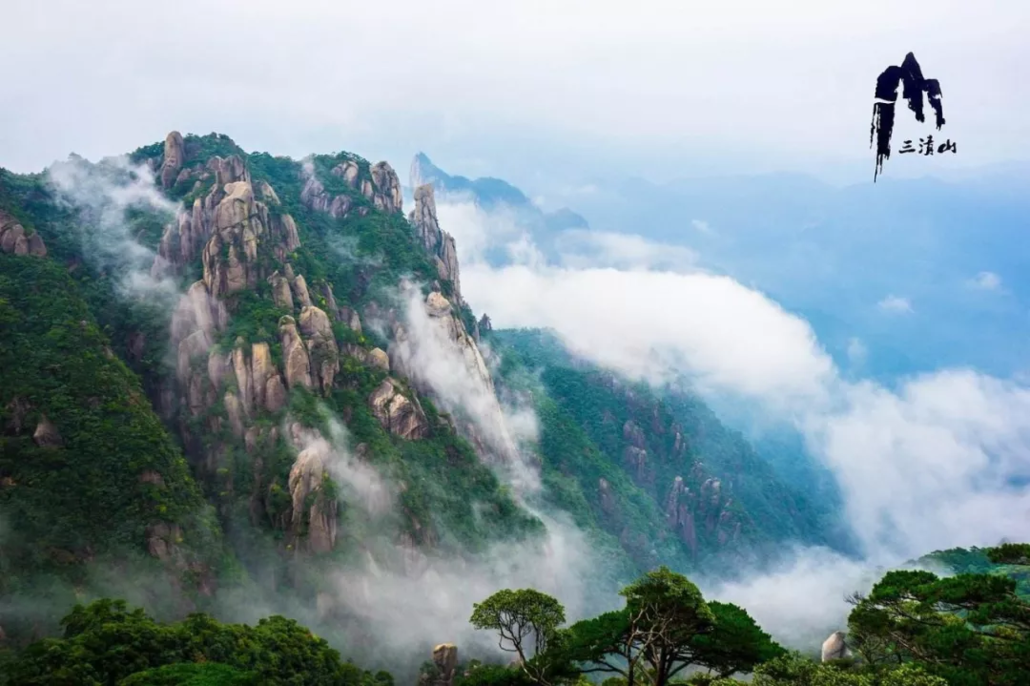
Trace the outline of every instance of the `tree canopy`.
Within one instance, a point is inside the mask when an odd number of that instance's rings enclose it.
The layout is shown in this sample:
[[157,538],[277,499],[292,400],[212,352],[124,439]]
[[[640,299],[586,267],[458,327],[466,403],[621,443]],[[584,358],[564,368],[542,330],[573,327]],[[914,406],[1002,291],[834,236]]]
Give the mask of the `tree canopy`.
[[[1024,684],[1030,671],[1030,603],[1016,592],[1017,582],[1007,575],[966,573],[944,578],[923,570],[896,570],[887,573],[866,596],[856,595],[853,599],[855,606],[849,618],[852,642],[864,660],[871,664],[919,663],[956,686]],[[987,551],[988,556],[994,563],[1027,564],[1030,545],[1007,544]]]
[[44,639],[29,646],[6,668],[8,683],[23,686],[91,685],[184,683],[207,684],[337,684],[343,686],[392,686],[392,679],[387,673],[372,674],[342,660],[338,652],[295,621],[277,615],[262,620],[255,626],[224,624],[204,614],[191,614],[181,622],[166,624],[157,622],[140,609],[129,609],[123,601],[104,599],[78,606],[62,621],[64,637]]

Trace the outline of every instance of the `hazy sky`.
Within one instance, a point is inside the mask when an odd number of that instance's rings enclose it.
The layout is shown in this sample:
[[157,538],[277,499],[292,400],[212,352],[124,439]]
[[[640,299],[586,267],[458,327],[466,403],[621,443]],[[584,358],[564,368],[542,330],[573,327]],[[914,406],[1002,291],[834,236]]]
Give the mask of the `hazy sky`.
[[228,133],[247,149],[294,155],[344,148],[403,167],[419,148],[458,172],[500,174],[510,167],[529,174],[531,165],[605,165],[624,158],[628,171],[659,176],[708,165],[719,171],[749,171],[780,167],[816,168],[839,159],[869,165],[868,132],[874,83],[879,72],[913,50],[928,76],[941,79],[948,134],[959,142],[961,152],[948,164],[977,164],[1030,157],[1029,3],[1021,1],[812,2],[528,0],[448,0],[408,2],[178,0],[174,2],[115,0],[5,0],[0,60],[6,66],[0,106],[0,164],[18,171],[36,170],[73,150],[92,159],[162,138],[168,130]]

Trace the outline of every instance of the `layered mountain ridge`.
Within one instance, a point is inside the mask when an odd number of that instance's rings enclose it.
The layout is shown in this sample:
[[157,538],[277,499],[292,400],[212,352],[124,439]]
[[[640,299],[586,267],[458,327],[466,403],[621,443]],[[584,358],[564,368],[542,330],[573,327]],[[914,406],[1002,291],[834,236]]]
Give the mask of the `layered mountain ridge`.
[[[6,358],[0,368],[0,597],[32,599],[41,593],[41,578],[71,585],[52,598],[55,605],[100,591],[93,569],[102,558],[117,566],[130,555],[154,577],[174,580],[170,614],[214,606],[223,590],[242,589],[279,598],[297,613],[352,631],[362,620],[339,576],[390,573],[416,580],[439,559],[473,559],[488,548],[542,540],[541,512],[569,512],[616,576],[665,562],[691,568],[723,554],[738,557],[783,539],[826,541],[826,529],[798,497],[740,445],[727,452],[715,417],[695,422],[704,405],[683,395],[674,408],[658,396],[556,361],[552,343],[543,354],[520,337],[491,331],[487,316],[477,321],[462,296],[455,240],[438,224],[433,183],[414,188],[414,209],[405,217],[401,184],[391,166],[346,153],[312,156],[302,161],[242,151],[228,137],[171,134],[121,160],[68,160],[73,174],[16,175],[0,170],[0,347]],[[33,614],[0,614],[0,624],[10,636],[46,633],[66,607],[42,607]],[[539,437],[516,431],[508,419],[513,407],[532,410],[540,422]],[[548,363],[543,386],[527,383],[531,366]],[[122,250],[97,251],[89,246],[117,238]],[[152,604],[168,594],[148,587],[143,599]],[[755,483],[741,485],[750,469]]]

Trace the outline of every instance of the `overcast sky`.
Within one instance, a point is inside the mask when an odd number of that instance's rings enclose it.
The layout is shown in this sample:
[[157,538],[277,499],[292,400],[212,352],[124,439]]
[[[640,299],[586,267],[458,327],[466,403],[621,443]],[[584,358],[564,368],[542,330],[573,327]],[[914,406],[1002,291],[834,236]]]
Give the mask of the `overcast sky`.
[[927,75],[942,81],[948,134],[962,146],[950,164],[978,164],[1030,157],[1030,67],[1030,4],[1024,1],[794,2],[743,1],[447,0],[408,2],[178,0],[173,2],[122,0],[5,0],[0,60],[6,66],[0,98],[0,165],[19,171],[37,170],[72,150],[92,159],[160,139],[170,130],[228,133],[247,149],[292,155],[346,149],[403,167],[419,148],[458,172],[502,174],[532,153],[542,166],[566,159],[605,165],[601,150],[626,158],[633,172],[675,175],[678,168],[723,164],[726,172],[871,160],[868,136],[874,81],[880,71],[913,50]]

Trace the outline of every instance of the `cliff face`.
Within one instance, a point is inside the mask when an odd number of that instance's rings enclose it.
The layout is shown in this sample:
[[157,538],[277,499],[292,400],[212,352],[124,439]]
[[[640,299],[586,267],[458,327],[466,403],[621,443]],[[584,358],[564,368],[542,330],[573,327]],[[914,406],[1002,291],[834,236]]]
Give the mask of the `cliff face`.
[[455,301],[460,305],[463,301],[461,297],[459,270],[455,242],[451,235],[441,230],[437,219],[433,185],[423,185],[416,188],[414,192],[415,207],[408,218],[415,228],[423,247],[433,258],[440,279],[451,283]]
[[[7,457],[41,450],[63,461],[48,472],[55,479],[73,478],[85,485],[81,513],[58,500],[48,518],[58,530],[77,531],[68,521],[95,522],[94,511],[132,530],[111,543],[100,529],[79,536],[80,544],[50,546],[56,560],[86,564],[100,551],[143,551],[185,574],[209,593],[218,582],[208,561],[222,554],[217,541],[224,528],[232,541],[268,535],[284,557],[343,559],[369,544],[349,528],[371,526],[406,555],[442,544],[459,550],[539,532],[539,522],[517,506],[461,434],[477,436],[467,421],[445,416],[426,400],[439,391],[403,352],[419,348],[422,334],[467,366],[485,393],[494,393],[481,353],[441,289],[454,294],[458,271],[453,242],[437,226],[431,200],[416,205],[430,214],[438,245],[450,245],[449,252],[427,249],[424,235],[404,217],[399,179],[387,163],[371,164],[353,155],[317,156],[307,163],[242,153],[228,138],[184,136],[172,131],[163,143],[139,149],[130,160],[152,170],[155,189],[180,207],[156,234],[155,216],[138,213],[118,219],[142,227],[130,231],[138,251],[154,250],[149,276],[154,283],[183,285],[176,303],[166,311],[125,294],[123,277],[80,247],[73,225],[90,218],[58,204],[27,200],[47,196],[46,184],[0,173],[0,260],[0,317],[5,335],[18,335],[19,347],[46,353],[39,366],[7,359],[1,400],[4,456],[0,461],[0,516],[20,507],[26,517],[53,496]],[[64,404],[47,401],[44,369],[74,350],[127,375],[118,399],[148,414],[158,449],[133,439],[135,428],[115,427],[95,439],[133,451],[157,451],[144,457],[99,459],[82,437],[81,421],[95,411],[100,422],[113,401],[87,387],[104,379],[82,371],[83,396]],[[48,310],[36,311],[37,330],[19,324],[35,305],[21,297],[41,298],[32,260],[65,282],[52,287],[76,299],[88,343],[50,350],[36,340],[57,322]],[[431,285],[433,327],[412,331],[391,292],[403,275]],[[368,330],[361,313],[399,312],[396,329]],[[388,473],[386,488],[397,500],[385,516],[369,484]],[[189,465],[175,454],[154,411],[181,440]],[[26,560],[38,559],[28,538],[21,547],[0,547],[0,562],[14,549]],[[94,504],[107,484],[125,497]],[[333,258],[338,245],[349,246],[346,260]],[[131,385],[140,373],[149,398]],[[97,463],[112,471],[102,476],[88,472]],[[42,542],[51,534],[26,525]],[[230,547],[246,565],[249,551]],[[111,343],[90,331],[107,330]],[[198,520],[213,529],[198,535]],[[433,466],[445,455],[447,471]],[[499,513],[484,521],[482,511]],[[413,575],[425,567],[406,566]]]
[[[0,516],[17,523],[26,535],[0,547],[0,566],[17,580],[45,570],[82,580],[91,561],[144,553],[171,570],[177,588],[194,599],[213,593],[221,582],[216,561],[319,599],[319,612],[336,622],[345,600],[297,570],[362,565],[421,575],[433,555],[461,555],[537,535],[543,527],[508,491],[531,488],[597,535],[614,566],[631,558],[642,569],[662,561],[687,567],[717,553],[780,537],[816,538],[801,526],[805,504],[761,470],[758,461],[688,400],[659,397],[601,372],[551,360],[539,377],[543,390],[495,378],[479,338],[501,351],[502,367],[536,373],[532,355],[471,313],[462,295],[455,242],[438,223],[433,185],[416,187],[412,212],[405,217],[399,181],[390,166],[345,153],[312,156],[302,162],[242,151],[226,137],[172,134],[135,152],[107,183],[136,183],[177,209],[166,214],[134,206],[121,217],[120,247],[153,258],[141,272],[125,275],[83,246],[83,228],[98,240],[110,238],[96,217],[56,201],[44,179],[0,173]],[[530,446],[512,433],[499,396],[508,392],[536,408],[540,440]],[[543,481],[516,482],[513,472],[536,474],[542,465]],[[132,287],[157,283],[162,297]]]
[[[297,398],[316,397],[327,403],[341,387],[353,386],[353,372],[340,376],[346,358],[372,379],[380,379],[364,397],[364,408],[386,432],[404,441],[424,441],[435,433],[417,395],[434,395],[434,388],[411,362],[411,346],[420,346],[420,336],[428,336],[448,354],[461,355],[491,398],[493,390],[482,356],[441,293],[430,293],[431,311],[441,324],[413,335],[398,321],[391,332],[390,354],[365,342],[357,309],[339,305],[333,283],[321,278],[313,288],[301,265],[317,264],[303,258],[304,247],[296,219],[282,211],[282,196],[268,180],[254,180],[246,161],[234,155],[184,167],[173,159],[178,186],[191,186],[192,202],[166,228],[152,272],[186,273],[199,258],[202,276],[184,294],[172,320],[173,341],[178,360],[176,382],[180,398],[180,430],[197,462],[215,479],[241,440],[245,450],[285,442],[298,451],[288,475],[255,471],[247,508],[255,519],[267,519],[286,532],[290,549],[320,554],[333,550],[337,540],[337,505],[320,490],[321,479],[334,479],[328,439],[316,425],[305,430],[314,433],[306,448],[267,425],[267,418],[285,416],[291,422]],[[354,158],[333,165],[324,183],[313,161],[300,166],[300,204],[307,210],[343,224],[375,215],[402,216],[400,183],[387,163],[367,164]],[[270,304],[278,316],[268,320],[266,340],[256,341],[244,336],[230,337],[241,301],[255,298]],[[415,212],[425,212],[430,224],[413,223],[415,246],[430,255],[425,229],[431,227],[434,245],[450,245],[450,270],[437,268],[435,276],[452,283],[458,278],[452,240],[437,227],[431,194],[426,205],[420,195]],[[284,488],[291,494],[292,511],[276,511],[274,493]],[[161,170],[169,170],[169,147],[181,138],[170,134]],[[210,440],[228,432],[234,440]],[[462,432],[475,439],[474,430]]]

